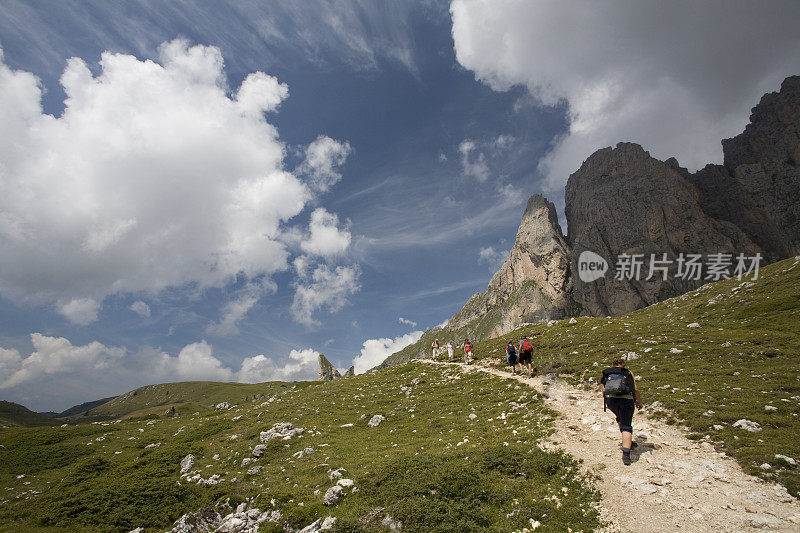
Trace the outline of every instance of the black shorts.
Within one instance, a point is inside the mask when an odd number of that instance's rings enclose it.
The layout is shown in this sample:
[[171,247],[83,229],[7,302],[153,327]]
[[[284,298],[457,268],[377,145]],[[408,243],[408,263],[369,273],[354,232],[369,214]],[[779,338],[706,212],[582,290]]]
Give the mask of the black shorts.
[[635,408],[635,404],[634,399],[609,397],[605,399],[606,405],[615,415],[621,432],[633,432],[632,427],[632,419]]
[[519,362],[522,364],[531,364],[532,362],[532,351],[522,351],[519,358]]

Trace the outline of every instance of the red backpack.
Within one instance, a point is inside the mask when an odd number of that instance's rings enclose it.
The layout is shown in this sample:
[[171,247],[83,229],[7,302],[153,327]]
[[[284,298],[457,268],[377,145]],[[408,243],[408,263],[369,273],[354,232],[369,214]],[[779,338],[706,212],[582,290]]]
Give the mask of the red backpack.
[[532,351],[532,346],[531,342],[527,339],[526,338],[523,342],[523,351]]

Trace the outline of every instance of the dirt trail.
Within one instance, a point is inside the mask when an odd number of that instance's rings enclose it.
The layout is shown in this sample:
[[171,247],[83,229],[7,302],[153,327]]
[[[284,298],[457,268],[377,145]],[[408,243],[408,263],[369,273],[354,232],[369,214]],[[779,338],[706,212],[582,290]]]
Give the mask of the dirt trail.
[[597,485],[602,494],[601,514],[610,525],[606,532],[659,532],[680,530],[685,532],[736,531],[800,531],[800,502],[789,494],[783,486],[767,482],[744,473],[735,460],[714,449],[711,443],[687,439],[688,429],[649,418],[647,409],[634,414],[634,440],[640,445],[631,452],[633,463],[629,466],[622,465],[619,431],[612,412],[602,410],[602,399],[598,391],[588,391],[548,376],[529,378],[492,368],[475,366],[471,368],[506,378],[512,377],[542,393],[549,407],[560,413],[552,443],[583,462],[585,469],[600,478]]

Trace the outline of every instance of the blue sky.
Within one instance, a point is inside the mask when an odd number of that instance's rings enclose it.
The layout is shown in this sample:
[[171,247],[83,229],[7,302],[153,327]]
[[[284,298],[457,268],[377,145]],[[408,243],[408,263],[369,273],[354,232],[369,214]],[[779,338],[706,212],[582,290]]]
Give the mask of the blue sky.
[[[690,168],[722,160],[719,139],[739,133],[760,93],[776,89],[784,76],[799,73],[796,5],[760,9],[752,4],[706,5],[687,17],[687,6],[664,7],[649,1],[619,17],[619,7],[586,17],[595,8],[590,1],[567,11],[556,2],[422,2],[389,4],[369,2],[178,2],[5,2],[0,5],[0,119],[5,123],[0,160],[0,395],[38,410],[58,409],[153,382],[198,379],[258,381],[314,378],[319,351],[342,369],[354,363],[361,372],[453,315],[474,292],[482,291],[512,245],[527,197],[542,192],[562,209],[565,178],[594,150],[626,139],[641,143],[657,157],[675,156]],[[748,43],[729,29],[749,28]],[[754,12],[764,24],[751,27]]]

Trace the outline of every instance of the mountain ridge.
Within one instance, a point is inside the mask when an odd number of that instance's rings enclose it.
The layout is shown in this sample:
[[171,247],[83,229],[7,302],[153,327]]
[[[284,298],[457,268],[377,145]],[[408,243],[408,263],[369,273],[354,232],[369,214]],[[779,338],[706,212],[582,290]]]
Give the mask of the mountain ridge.
[[[425,355],[435,335],[459,342],[464,338],[478,341],[507,333],[523,325],[578,316],[619,316],[695,289],[709,280],[678,275],[678,259],[692,255],[729,254],[731,263],[741,254],[743,258],[762,257],[761,266],[800,254],[800,75],[785,78],[779,91],[765,94],[752,110],[748,126],[736,137],[722,140],[724,164],[707,166],[691,174],[674,157],[659,161],[637,143],[623,142],[594,151],[568,179],[565,189],[565,211],[568,233],[563,234],[552,203],[538,193],[529,198],[514,244],[502,266],[491,279],[485,292],[475,294],[444,326],[426,331],[418,342],[389,356],[379,368]],[[667,275],[648,278],[647,264],[637,279],[614,276],[615,259],[624,255],[660,258],[667,254]],[[578,274],[580,253],[587,251],[600,255],[609,264],[609,273],[597,280],[583,281]]]

